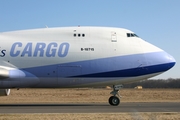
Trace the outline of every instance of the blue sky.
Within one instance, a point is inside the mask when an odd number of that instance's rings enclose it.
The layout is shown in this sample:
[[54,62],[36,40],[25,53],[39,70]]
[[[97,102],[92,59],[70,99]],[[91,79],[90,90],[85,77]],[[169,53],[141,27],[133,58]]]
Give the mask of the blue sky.
[[163,74],[154,78],[161,78],[165,79],[170,78],[180,78],[180,39],[180,0],[111,0],[113,1],[107,0],[108,1],[102,0],[44,0],[0,0],[0,32],[17,30],[37,28],[44,28],[46,24],[49,27],[53,27],[76,26],[80,25],[83,26],[99,26],[120,27],[129,29],[133,31],[145,40],[161,48],[170,54],[175,58],[177,62],[174,68]]

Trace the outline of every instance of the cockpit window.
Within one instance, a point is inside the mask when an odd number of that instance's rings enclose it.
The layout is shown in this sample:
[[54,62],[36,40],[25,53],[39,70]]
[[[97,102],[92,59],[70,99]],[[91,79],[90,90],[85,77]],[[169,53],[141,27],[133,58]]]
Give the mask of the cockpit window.
[[134,34],[135,37],[140,37],[138,35]]
[[133,33],[127,33],[127,37],[137,37],[139,36]]
[[131,37],[131,34],[129,33],[127,33],[127,37]]

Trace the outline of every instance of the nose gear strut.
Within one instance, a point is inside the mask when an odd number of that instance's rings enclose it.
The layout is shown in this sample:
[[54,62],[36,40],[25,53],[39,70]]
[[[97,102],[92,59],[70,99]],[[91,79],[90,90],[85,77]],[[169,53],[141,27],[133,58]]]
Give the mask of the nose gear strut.
[[124,87],[123,86],[122,84],[120,85],[113,85],[113,90],[110,94],[114,95],[110,97],[109,100],[109,104],[113,106],[115,106],[119,105],[120,101],[120,97],[121,97],[119,94],[119,90]]

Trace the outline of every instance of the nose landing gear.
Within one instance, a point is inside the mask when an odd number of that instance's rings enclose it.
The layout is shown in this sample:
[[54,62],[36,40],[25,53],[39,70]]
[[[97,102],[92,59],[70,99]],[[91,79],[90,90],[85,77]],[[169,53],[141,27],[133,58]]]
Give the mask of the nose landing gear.
[[113,90],[110,94],[114,95],[110,97],[109,100],[109,104],[113,106],[115,106],[119,105],[120,101],[120,99],[118,99],[122,96],[119,95],[119,91],[122,87],[123,89],[123,85],[113,85]]

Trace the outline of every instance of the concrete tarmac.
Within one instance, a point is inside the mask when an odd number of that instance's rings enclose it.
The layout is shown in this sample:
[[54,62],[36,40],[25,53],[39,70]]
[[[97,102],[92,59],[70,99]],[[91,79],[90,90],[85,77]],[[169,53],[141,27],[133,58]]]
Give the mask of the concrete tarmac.
[[107,102],[107,104],[67,104],[0,104],[0,114],[5,113],[110,113],[129,112],[180,112],[180,103],[168,102],[170,103],[161,102],[163,103],[122,103],[118,106],[110,106]]

